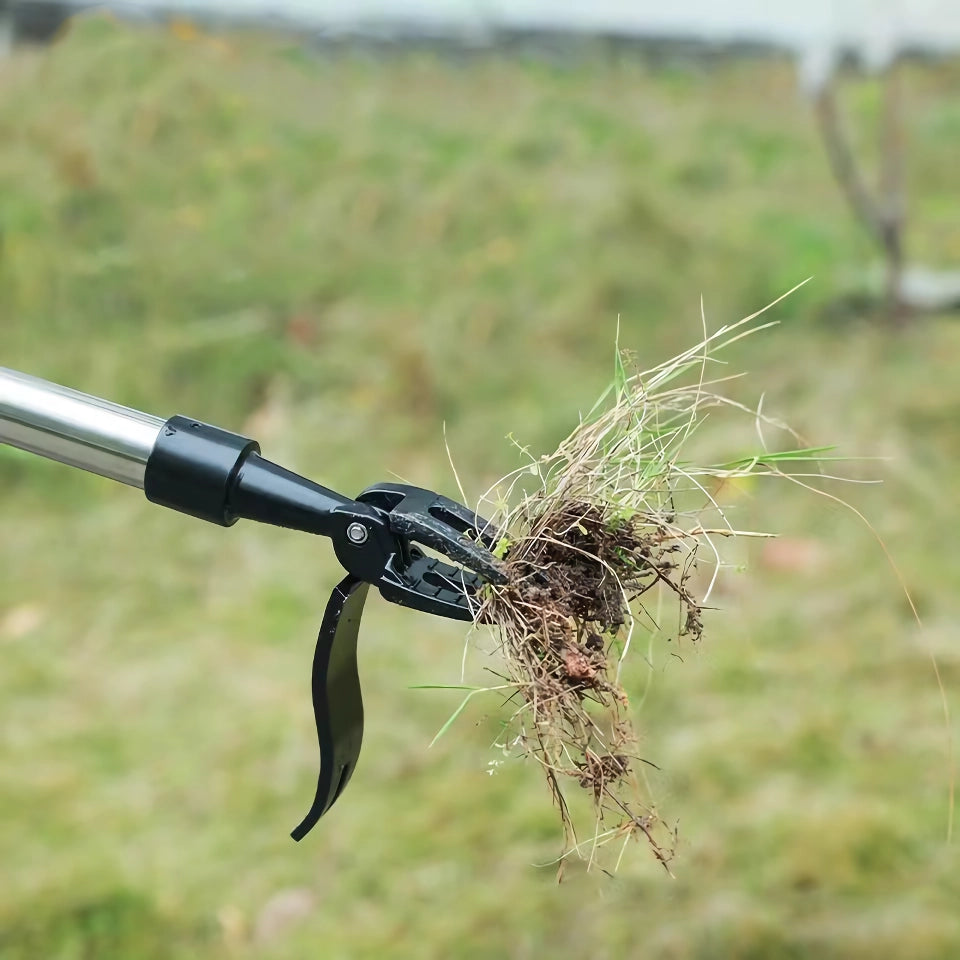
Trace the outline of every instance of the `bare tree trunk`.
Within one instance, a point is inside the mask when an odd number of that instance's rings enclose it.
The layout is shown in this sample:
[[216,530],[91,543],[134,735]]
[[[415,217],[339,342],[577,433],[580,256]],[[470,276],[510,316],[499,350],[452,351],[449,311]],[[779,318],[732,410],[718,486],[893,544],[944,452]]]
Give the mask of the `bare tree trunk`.
[[892,63],[885,74],[881,128],[881,170],[878,197],[871,195],[851,148],[839,113],[834,80],[824,83],[816,97],[815,106],[819,129],[833,174],[855,215],[881,248],[885,262],[885,304],[888,317],[896,323],[904,323],[907,313],[902,294],[904,224],[905,220],[901,78],[897,63]]
[[902,122],[902,85],[901,72],[896,62],[887,71],[884,81],[883,109],[881,139],[881,171],[880,175],[881,221],[887,260],[886,291],[887,310],[891,320],[899,324],[905,323],[907,311],[902,292],[903,260],[903,239],[906,214],[904,188],[904,140]]

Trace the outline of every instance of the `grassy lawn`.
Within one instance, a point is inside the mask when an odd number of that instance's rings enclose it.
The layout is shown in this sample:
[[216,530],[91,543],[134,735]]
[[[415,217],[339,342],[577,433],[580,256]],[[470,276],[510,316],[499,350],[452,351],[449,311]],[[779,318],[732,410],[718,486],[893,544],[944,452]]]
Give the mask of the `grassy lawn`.
[[[735,543],[700,650],[674,651],[654,641],[634,683],[650,686],[638,715],[662,815],[680,824],[681,848],[671,880],[637,844],[614,879],[574,868],[556,885],[557,821],[538,770],[507,763],[488,776],[500,706],[479,699],[433,749],[427,745],[460,699],[455,692],[411,690],[413,684],[458,682],[463,629],[371,599],[360,639],[367,745],[346,796],[300,846],[287,836],[312,800],[317,761],[308,681],[316,628],[338,569],[327,544],[243,523],[227,532],[150,506],[135,492],[0,447],[0,871],[0,960],[99,958],[645,957],[946,957],[960,955],[958,848],[948,843],[949,735],[929,655],[935,654],[953,711],[960,714],[955,465],[960,449],[960,326],[953,317],[928,317],[900,334],[832,308],[849,278],[874,255],[839,199],[789,65],[755,61],[704,68],[590,60],[565,68],[486,57],[458,65],[425,56],[313,58],[277,40],[135,30],[90,19],[45,52],[22,52],[0,65],[0,362],[162,415],[188,414],[257,436],[267,455],[348,494],[392,475],[457,496],[443,437],[471,494],[518,464],[509,433],[535,450],[551,450],[610,379],[615,332],[649,367],[699,339],[701,294],[711,328],[754,311],[809,275],[815,279],[771,313],[781,323],[730,354],[736,397],[790,420],[809,440],[863,458],[847,472],[883,485],[832,487],[870,517],[897,563],[924,620],[918,629],[881,547],[851,511],[783,484],[719,492],[739,527],[780,532],[779,547]],[[957,263],[957,65],[909,70],[910,254],[932,265]],[[720,423],[696,442],[729,460],[754,449],[752,433]],[[848,104],[868,151],[877,93],[867,83],[850,87]]]

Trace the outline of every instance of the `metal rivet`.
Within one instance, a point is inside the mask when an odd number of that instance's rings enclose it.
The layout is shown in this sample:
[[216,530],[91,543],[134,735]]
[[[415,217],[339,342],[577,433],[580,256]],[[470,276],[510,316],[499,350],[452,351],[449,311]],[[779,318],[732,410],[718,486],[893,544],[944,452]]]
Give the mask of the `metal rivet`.
[[369,534],[368,528],[360,522],[352,522],[347,526],[346,531],[347,538],[354,544],[359,545],[365,543],[368,538]]

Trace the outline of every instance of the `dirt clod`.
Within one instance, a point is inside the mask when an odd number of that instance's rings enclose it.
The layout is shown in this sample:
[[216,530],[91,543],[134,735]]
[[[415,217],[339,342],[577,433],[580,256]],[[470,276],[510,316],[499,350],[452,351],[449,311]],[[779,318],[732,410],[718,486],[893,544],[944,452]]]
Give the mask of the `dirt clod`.
[[533,519],[528,535],[517,540],[504,556],[509,582],[489,599],[484,618],[500,627],[508,666],[533,719],[520,734],[527,751],[541,761],[560,811],[571,847],[577,842],[560,781],[569,777],[592,796],[600,821],[629,832],[638,830],[646,836],[658,858],[666,865],[672,853],[669,835],[664,842],[654,837],[655,813],[635,801],[638,738],[628,718],[629,700],[616,675],[633,604],[654,588],[666,588],[684,611],[678,635],[697,641],[702,633],[701,609],[687,587],[687,564],[679,554],[678,532],[664,517],[639,513],[620,515],[611,506],[579,500],[547,503]]

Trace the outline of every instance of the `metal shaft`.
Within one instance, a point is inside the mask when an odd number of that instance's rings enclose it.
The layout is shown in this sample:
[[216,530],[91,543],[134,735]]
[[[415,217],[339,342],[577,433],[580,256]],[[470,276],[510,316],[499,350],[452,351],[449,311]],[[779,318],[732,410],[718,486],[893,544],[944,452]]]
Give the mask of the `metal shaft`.
[[142,489],[146,464],[165,420],[0,366],[0,441],[29,452]]

